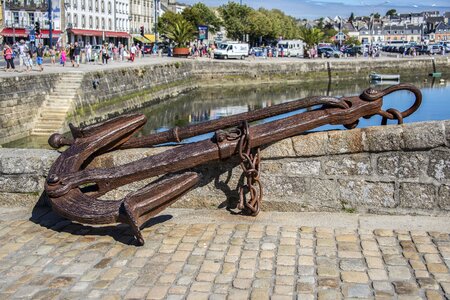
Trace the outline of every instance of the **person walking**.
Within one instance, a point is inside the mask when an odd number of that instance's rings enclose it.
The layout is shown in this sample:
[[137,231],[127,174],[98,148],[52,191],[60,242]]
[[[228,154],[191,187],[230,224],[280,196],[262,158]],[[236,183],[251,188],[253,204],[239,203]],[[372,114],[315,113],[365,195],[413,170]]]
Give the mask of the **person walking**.
[[109,55],[107,46],[105,45],[103,45],[102,48],[101,53],[102,51],[102,64],[108,64]]
[[24,40],[22,39],[20,42],[18,47],[19,51],[19,61],[20,71],[22,71],[23,67],[24,64],[27,72],[29,71],[30,64],[29,63],[29,57],[28,52],[29,54],[29,49]]
[[77,69],[80,65],[80,62],[81,48],[78,43],[79,42],[75,42],[73,52],[74,52],[73,57],[74,55],[74,59]]
[[67,60],[67,53],[65,48],[63,47],[61,48],[60,59],[60,64],[64,67]]
[[41,73],[43,70],[43,62],[44,52],[44,48],[42,44],[43,43],[39,43],[36,52],[36,63],[40,70]]
[[51,62],[52,65],[55,65],[56,61],[56,51],[55,46],[52,46],[49,51]]
[[136,48],[135,44],[133,43],[130,49],[130,61],[133,62],[134,62],[135,57],[137,49]]
[[87,42],[85,47],[86,59],[86,63],[90,63],[92,59],[92,47],[89,42]]
[[5,44],[5,46],[3,50],[3,54],[7,64],[6,71],[7,72],[13,71],[15,70],[14,59],[13,51],[11,47],[7,44]]

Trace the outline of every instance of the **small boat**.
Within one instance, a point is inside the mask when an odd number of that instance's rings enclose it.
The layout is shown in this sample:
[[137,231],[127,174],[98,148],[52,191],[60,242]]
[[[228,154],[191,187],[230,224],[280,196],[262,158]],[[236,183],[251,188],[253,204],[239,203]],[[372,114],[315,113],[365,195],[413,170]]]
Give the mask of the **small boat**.
[[394,80],[399,81],[400,79],[400,75],[388,74],[383,74],[371,73],[370,76],[371,80],[376,80],[380,81],[387,80]]
[[429,76],[437,78],[439,78],[443,75],[442,74],[441,72],[432,72],[434,73],[430,73]]

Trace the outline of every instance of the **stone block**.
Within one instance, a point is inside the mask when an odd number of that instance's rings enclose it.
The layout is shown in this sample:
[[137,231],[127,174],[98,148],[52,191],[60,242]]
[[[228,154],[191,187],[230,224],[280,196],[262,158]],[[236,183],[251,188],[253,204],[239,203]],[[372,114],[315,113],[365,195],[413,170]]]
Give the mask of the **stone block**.
[[[261,180],[264,185],[264,195],[267,195],[269,197],[297,197],[303,194],[308,190],[309,184],[308,179],[296,177],[286,176],[272,176],[269,174],[263,174]],[[283,199],[279,199],[280,201]]]
[[339,180],[339,188],[340,194],[339,199],[341,203],[348,204],[356,208],[359,206],[364,206],[387,207],[389,208],[396,207],[398,204],[394,197],[394,192],[395,190],[394,183],[372,182],[357,180]]
[[365,150],[371,152],[376,152],[395,151],[400,150],[404,147],[403,136],[402,138],[403,131],[403,127],[394,125],[392,126],[386,126],[370,127],[363,130],[365,137]]
[[59,155],[58,151],[34,149],[14,149],[2,148],[0,151],[0,174],[24,174],[43,175],[47,175],[48,171],[53,163]]
[[305,160],[301,161],[295,161],[289,162],[282,164],[283,171],[286,175],[291,176],[295,175],[302,176],[306,176],[319,175],[320,171],[320,161],[312,160]]
[[44,181],[45,181],[44,177],[33,175],[4,175],[0,177],[0,192],[13,193],[35,193],[42,192],[44,188]]
[[292,138],[293,145],[296,155],[302,157],[317,156],[321,156],[326,155],[327,151],[328,139],[328,133],[324,132],[317,132],[315,133],[311,133],[309,134],[296,136]]
[[39,199],[41,194],[37,193],[15,193],[17,192],[10,193],[0,192],[0,206],[13,207],[30,207],[35,205]]
[[439,122],[426,122],[422,123],[405,124],[401,126],[403,126],[404,149],[410,150],[414,150],[429,149],[434,148],[445,145],[445,140],[444,127],[443,123]]
[[446,150],[435,150],[431,151],[430,158],[429,157],[428,175],[440,181],[446,180],[450,180],[450,151]]
[[450,210],[450,186],[446,185],[441,185],[438,192],[438,204],[441,209],[446,210]]
[[426,157],[424,154],[416,153],[394,153],[392,154],[388,154],[382,155],[377,158],[377,171],[379,175],[401,178],[419,178],[420,172],[426,168]]
[[446,120],[445,122],[444,120],[445,134],[446,142],[448,147],[450,147],[450,120]]
[[333,211],[340,210],[341,206],[337,199],[337,184],[334,180],[318,179],[311,179],[310,186],[308,190],[308,197],[310,201],[315,208],[329,211]]
[[324,166],[325,174],[330,175],[372,175],[372,169],[369,155],[359,154],[354,155],[342,156],[334,156],[325,161]]
[[292,140],[289,138],[270,145],[264,148],[262,152],[262,155],[265,159],[270,158],[278,158],[291,157],[295,157],[296,154],[294,150]]
[[341,154],[358,153],[364,150],[363,144],[362,133],[362,129],[352,129],[354,130],[342,131],[334,131],[328,132],[328,144],[327,153],[332,155],[337,154]]
[[399,201],[400,199],[400,207],[405,208],[431,209],[435,208],[436,193],[436,189],[434,185],[430,184],[410,183],[401,183],[400,186]]

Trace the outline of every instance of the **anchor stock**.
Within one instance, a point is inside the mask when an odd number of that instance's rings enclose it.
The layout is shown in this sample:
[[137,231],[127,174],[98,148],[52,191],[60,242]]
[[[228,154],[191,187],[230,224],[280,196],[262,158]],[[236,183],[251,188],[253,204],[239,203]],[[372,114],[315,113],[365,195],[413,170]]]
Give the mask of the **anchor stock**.
[[[71,146],[61,154],[50,170],[45,187],[53,209],[58,213],[71,220],[91,224],[125,223],[130,225],[139,245],[145,242],[139,229],[152,217],[170,205],[199,183],[201,175],[189,169],[212,161],[239,155],[247,184],[240,189],[239,209],[256,217],[261,208],[263,191],[263,186],[260,180],[260,167],[261,155],[258,147],[284,139],[327,124],[341,124],[349,128],[356,127],[360,118],[382,115],[384,125],[388,120],[396,119],[400,123],[420,106],[422,99],[421,91],[410,84],[400,84],[382,91],[366,90],[360,96],[339,98],[327,97],[311,97],[221,119],[174,129],[140,138],[131,137],[146,124],[146,117],[138,114],[122,116],[108,121],[81,129],[71,126],[73,139],[64,138],[58,134],[52,135],[49,140],[50,145],[57,148],[63,145]],[[179,142],[184,139],[216,130],[214,138],[173,148],[149,157],[117,167],[98,169],[84,169],[86,162],[101,154],[117,150],[144,147],[170,142]],[[383,110],[383,97],[398,90],[406,90],[415,94],[415,102],[408,110],[401,112],[394,109]],[[126,184],[157,176],[164,176],[142,189],[118,200],[100,200],[99,196]],[[249,127],[250,122],[304,108],[312,109],[285,118]],[[86,184],[94,188],[89,192],[85,192],[82,188]],[[246,192],[250,196],[246,200]]]

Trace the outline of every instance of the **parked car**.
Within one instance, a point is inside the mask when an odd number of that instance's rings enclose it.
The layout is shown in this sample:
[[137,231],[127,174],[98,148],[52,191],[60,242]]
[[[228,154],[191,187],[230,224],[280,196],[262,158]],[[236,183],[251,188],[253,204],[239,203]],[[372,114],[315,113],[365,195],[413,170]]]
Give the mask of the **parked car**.
[[342,54],[343,53],[331,47],[321,47],[319,48],[318,49],[318,55],[321,56],[323,55],[328,58],[332,57],[336,57],[337,58],[341,56]]
[[414,47],[416,51],[417,56],[418,55],[421,55],[428,54],[428,47],[423,45],[418,45]]
[[251,48],[251,49],[249,53],[249,55],[255,55],[257,57],[263,56],[263,52],[264,52],[262,48],[260,47],[255,47]]
[[360,46],[355,46],[353,47],[347,48],[342,52],[345,54],[352,56],[361,55],[363,54],[362,47]]
[[143,49],[143,53],[146,54],[152,54],[152,49],[153,49],[152,45],[144,45]]
[[439,45],[429,45],[427,50],[427,54],[432,55],[437,54],[441,52],[441,49]]

